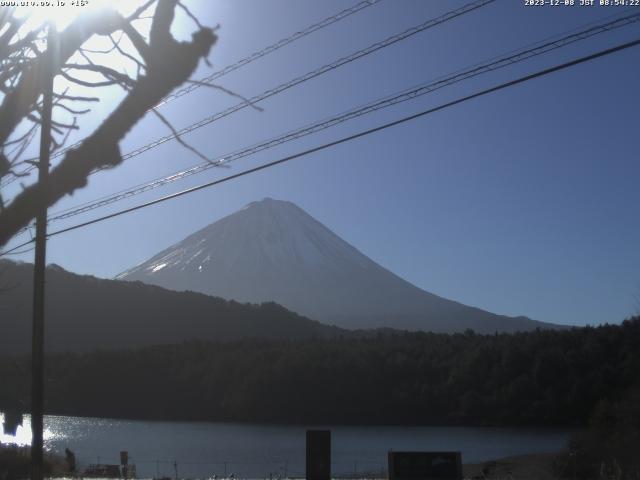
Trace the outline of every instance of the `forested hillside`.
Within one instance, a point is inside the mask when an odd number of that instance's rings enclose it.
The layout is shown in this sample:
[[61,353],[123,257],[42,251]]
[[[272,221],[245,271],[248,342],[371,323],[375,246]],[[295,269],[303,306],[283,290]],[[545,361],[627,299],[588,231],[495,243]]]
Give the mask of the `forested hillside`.
[[[177,345],[126,351],[54,355],[47,358],[47,408],[50,413],[78,415],[165,419],[319,423],[513,425],[585,425],[593,409],[604,399],[614,401],[634,386],[640,385],[640,316],[616,326],[494,335],[407,333],[383,333],[367,338],[314,339],[294,341],[270,340],[246,340],[229,343],[190,342]],[[0,384],[12,387],[0,389],[0,407],[15,404],[19,397],[26,402],[28,379],[25,358],[4,358],[0,363]]]
[[[335,336],[345,331],[303,317],[272,302],[260,304],[246,304],[192,292],[177,292],[140,283],[100,279],[92,276],[74,274],[54,265],[47,268],[47,283],[46,304],[47,310],[45,346],[49,352],[88,352],[98,349],[137,348],[151,345],[170,344],[188,340],[228,341],[248,337],[298,339],[313,337]],[[33,265],[0,260],[0,352],[12,354],[29,353],[31,346],[31,314]]]

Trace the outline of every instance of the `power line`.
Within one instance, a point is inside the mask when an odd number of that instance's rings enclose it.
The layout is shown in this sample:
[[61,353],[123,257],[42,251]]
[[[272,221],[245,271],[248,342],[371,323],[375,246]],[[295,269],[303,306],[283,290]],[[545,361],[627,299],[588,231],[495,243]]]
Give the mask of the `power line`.
[[[640,38],[632,41],[563,63],[480,91],[400,119],[338,139],[256,167],[229,176],[156,199],[151,201],[91,220],[52,232],[47,236],[49,238],[129,213],[185,195],[248,175],[323,150],[411,121],[482,96],[562,70],[624,50],[640,45]],[[8,254],[33,242],[27,241],[7,251],[0,253],[0,257]]]
[[56,212],[49,218],[50,222],[66,219],[131,197],[160,187],[184,178],[207,171],[213,168],[254,154],[326,129],[361,116],[428,94],[450,85],[535,57],[602,33],[640,21],[640,12],[603,24],[592,27],[567,36],[542,43],[537,43],[535,47],[516,50],[512,54],[484,64],[476,64],[475,66],[401,92],[375,101],[343,113],[287,133],[271,139],[222,156],[213,162],[204,162],[184,170],[140,184],[100,198]]
[[[339,58],[333,62],[320,67],[263,92],[233,106],[209,116],[178,131],[157,139],[121,156],[123,161],[139,155],[178,137],[185,135],[230,115],[315,78],[408,38],[412,36],[482,7],[496,0],[476,0],[470,3],[394,35],[388,37],[384,40],[374,43],[345,57]],[[74,148],[77,144],[56,152],[56,157],[63,154],[70,148]],[[95,173],[105,169],[101,168],[93,171]],[[24,174],[31,169],[25,169]]]
[[202,84],[207,84],[258,59],[275,51],[303,37],[332,24],[364,9],[380,2],[382,0],[365,0],[353,6],[308,27],[256,52],[201,79],[196,83],[183,88],[165,97],[160,104],[164,104],[192,92],[202,86]]
[[374,43],[365,48],[320,67],[263,92],[235,105],[201,120],[182,129],[176,134],[167,135],[123,155],[123,161],[145,152],[177,137],[187,134],[223,118],[303,83],[399,42],[417,34],[494,2],[496,0],[476,0],[459,8],[446,13],[440,16],[426,21],[418,25]]
[[[231,72],[239,69],[304,37],[329,26],[354,14],[379,3],[383,0],[364,0],[348,8],[341,11],[290,35],[239,60],[213,73],[208,76],[198,80],[194,83],[164,97],[156,106],[161,106],[193,91],[205,84],[207,84]],[[84,140],[84,139],[57,151],[51,155],[52,159],[58,157],[64,154],[69,150],[78,147]],[[0,185],[3,187],[15,181],[18,177],[13,177],[8,179]],[[21,174],[25,174],[36,168],[32,166],[24,170]]]
[[11,250],[4,252],[0,252],[0,256],[11,255],[20,255],[31,252],[31,251],[36,250],[34,246],[18,251]]

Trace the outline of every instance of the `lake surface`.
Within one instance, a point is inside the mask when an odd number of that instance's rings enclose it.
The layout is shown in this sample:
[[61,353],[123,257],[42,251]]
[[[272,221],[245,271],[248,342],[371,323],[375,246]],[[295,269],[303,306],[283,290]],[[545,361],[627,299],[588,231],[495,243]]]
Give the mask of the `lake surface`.
[[[52,416],[46,416],[45,421],[45,442],[48,449],[62,454],[67,447],[75,452],[79,464],[86,467],[90,463],[119,463],[119,451],[128,450],[130,462],[136,464],[138,477],[174,476],[176,465],[179,478],[199,478],[233,475],[244,478],[262,478],[304,475],[306,427],[248,424],[191,422],[159,422]],[[326,428],[332,431],[332,473],[336,475],[378,475],[385,470],[388,450],[461,450],[464,463],[471,463],[519,454],[553,452],[564,447],[571,432],[565,429],[528,429],[439,427],[338,426],[309,426],[309,428]],[[31,442],[28,418],[15,437],[0,436],[2,442],[14,441],[25,444]]]

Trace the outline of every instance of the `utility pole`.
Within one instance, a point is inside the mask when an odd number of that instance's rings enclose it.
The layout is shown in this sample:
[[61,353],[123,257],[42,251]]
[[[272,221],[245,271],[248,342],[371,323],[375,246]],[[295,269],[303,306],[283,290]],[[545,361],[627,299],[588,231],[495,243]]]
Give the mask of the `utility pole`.
[[55,47],[55,26],[51,23],[48,27],[47,49],[42,76],[43,103],[42,107],[41,122],[40,154],[38,168],[38,183],[40,187],[40,196],[36,219],[36,233],[34,263],[33,305],[32,344],[32,372],[31,417],[32,440],[31,455],[31,480],[43,480],[43,427],[44,405],[44,326],[45,292],[46,243],[47,235],[47,199],[51,138],[51,127]]

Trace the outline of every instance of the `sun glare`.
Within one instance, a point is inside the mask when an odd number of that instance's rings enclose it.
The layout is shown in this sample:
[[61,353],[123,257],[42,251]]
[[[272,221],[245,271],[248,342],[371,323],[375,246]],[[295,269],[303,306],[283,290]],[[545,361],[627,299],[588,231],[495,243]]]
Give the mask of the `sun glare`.
[[115,8],[125,14],[142,4],[142,0],[55,0],[41,1],[24,2],[31,4],[28,6],[22,6],[18,7],[19,15],[28,17],[30,26],[39,25],[45,23],[52,22],[58,30],[62,30],[72,22],[77,16],[90,10],[96,10],[108,6]]

